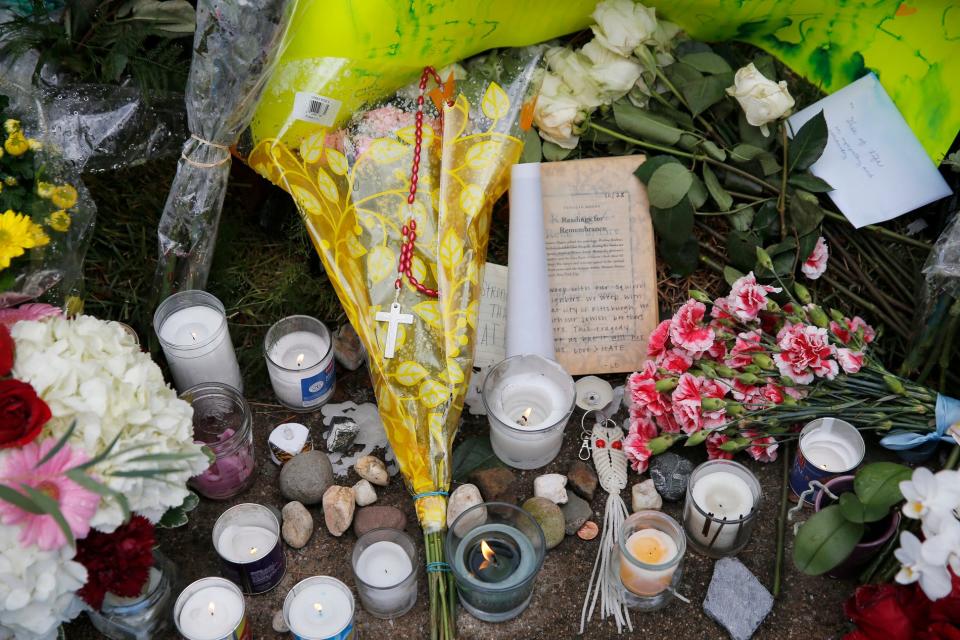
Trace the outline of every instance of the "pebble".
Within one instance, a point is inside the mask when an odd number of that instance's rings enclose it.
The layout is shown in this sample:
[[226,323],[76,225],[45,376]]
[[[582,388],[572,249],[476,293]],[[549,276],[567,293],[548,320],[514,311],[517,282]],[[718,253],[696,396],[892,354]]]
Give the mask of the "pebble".
[[349,370],[354,371],[363,365],[366,355],[366,351],[356,332],[350,323],[346,323],[338,328],[333,334],[333,343],[335,359],[343,366]]
[[562,511],[554,502],[542,497],[532,497],[522,504],[522,508],[529,513],[537,522],[543,531],[547,549],[551,549],[562,543],[565,533],[565,523]]
[[358,509],[354,519],[353,530],[358,537],[371,530],[381,528],[388,528],[404,530],[407,524],[407,519],[404,513],[396,507],[390,506],[368,506]]
[[284,618],[282,610],[275,611],[272,621],[272,627],[275,632],[280,633],[285,633],[289,632],[289,628]]
[[479,489],[486,502],[506,502],[512,504],[517,504],[517,487],[515,474],[505,467],[496,467],[475,471],[470,475],[470,479]]
[[322,500],[325,523],[328,530],[332,535],[339,537],[349,528],[353,520],[355,508],[355,497],[352,487],[333,485],[325,492]]
[[383,486],[387,486],[389,482],[389,476],[384,462],[375,456],[367,455],[360,458],[356,463],[355,468],[360,477],[376,485]]
[[656,489],[652,479],[648,479],[636,484],[632,486],[632,506],[633,512],[644,510],[658,510],[662,508],[663,501]]
[[305,546],[309,540],[314,530],[314,522],[312,516],[303,504],[295,500],[286,504],[282,511],[282,534],[284,541],[294,549],[299,549]]
[[561,507],[565,522],[565,531],[566,535],[574,535],[593,515],[593,511],[589,503],[571,491],[567,490],[567,501]]
[[752,573],[738,559],[727,557],[716,561],[713,574],[703,605],[704,612],[726,629],[732,640],[749,640],[772,609],[773,597]]
[[281,494],[288,500],[300,502],[305,505],[311,505],[320,503],[326,491],[334,482],[332,466],[326,453],[314,450],[304,452],[295,456],[282,466],[279,481]]
[[591,466],[580,460],[575,460],[570,466],[567,472],[568,486],[570,488],[581,497],[588,501],[592,501],[598,485],[598,477]]
[[[446,516],[447,526],[452,527],[459,516],[468,509],[482,503],[483,499],[479,490],[475,485],[467,483],[459,486],[449,496]],[[475,510],[472,514],[457,525],[457,536],[461,532],[465,533],[471,529],[486,522],[487,516],[486,507]]]
[[566,476],[559,474],[554,473],[538,476],[534,481],[534,495],[537,497],[542,497],[552,501],[556,504],[561,505],[567,503],[567,492],[566,488],[567,480]]
[[346,452],[353,444],[359,432],[359,426],[357,422],[351,418],[344,416],[333,416],[331,423],[331,428],[326,442],[328,451],[333,452]]
[[671,452],[653,457],[649,469],[649,474],[657,490],[664,500],[671,501],[677,501],[683,498],[685,494],[689,478],[693,470],[693,465],[691,461]]
[[599,527],[594,521],[586,521],[583,525],[577,532],[577,536],[581,539],[587,541],[595,539],[599,533]]
[[369,505],[377,501],[378,497],[373,485],[367,479],[360,479],[353,487],[355,497],[356,505],[360,507]]

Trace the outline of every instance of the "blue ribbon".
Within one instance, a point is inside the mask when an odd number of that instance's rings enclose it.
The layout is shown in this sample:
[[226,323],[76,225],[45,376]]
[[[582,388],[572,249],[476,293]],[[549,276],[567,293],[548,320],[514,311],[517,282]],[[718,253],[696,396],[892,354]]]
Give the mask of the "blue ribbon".
[[423,498],[434,496],[447,496],[449,492],[441,490],[436,490],[417,494],[413,496],[414,501],[417,501]]
[[427,572],[448,572],[451,570],[447,562],[428,562],[426,568]]
[[960,400],[938,394],[935,411],[936,423],[936,430],[927,432],[899,431],[893,432],[881,439],[881,445],[892,450],[907,450],[916,448],[935,441],[954,442],[953,437],[945,434],[952,424],[960,423]]

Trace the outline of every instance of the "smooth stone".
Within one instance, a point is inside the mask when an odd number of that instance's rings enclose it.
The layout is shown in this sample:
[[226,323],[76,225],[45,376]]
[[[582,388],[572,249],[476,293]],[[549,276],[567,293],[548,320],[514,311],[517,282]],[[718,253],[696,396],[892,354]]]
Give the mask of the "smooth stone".
[[341,536],[350,526],[354,516],[355,506],[355,497],[352,487],[334,485],[327,489],[323,497],[323,508],[325,523],[329,532],[336,537]]
[[505,467],[497,467],[475,471],[470,475],[470,479],[479,489],[485,501],[490,502],[506,502],[512,504],[517,504],[517,490],[515,474]]
[[732,640],[749,640],[772,609],[773,597],[745,565],[735,558],[726,557],[716,561],[713,574],[703,605],[704,612],[727,630]]
[[563,542],[565,532],[565,525],[564,516],[559,506],[550,500],[542,497],[533,497],[523,503],[522,508],[529,513],[537,522],[543,531],[548,551]]
[[644,510],[658,510],[662,508],[663,501],[656,489],[652,479],[648,479],[636,484],[632,486],[632,506],[633,512]]
[[331,423],[331,428],[326,442],[328,451],[333,452],[346,452],[353,444],[359,432],[359,426],[357,422],[351,418],[344,416],[333,416]]
[[378,497],[373,485],[367,479],[360,479],[353,487],[357,506],[361,507],[369,505],[377,501]]
[[284,618],[282,610],[277,610],[272,619],[272,627],[275,632],[280,633],[285,633],[289,632],[289,627],[288,627]]
[[[449,495],[446,517],[447,527],[453,527],[459,516],[468,509],[482,503],[483,499],[479,490],[475,485],[467,483],[459,486]],[[488,510],[484,507],[473,512],[470,516],[458,523],[456,528],[459,536],[461,531],[465,534],[469,530],[486,522]]]
[[581,497],[591,502],[598,486],[598,476],[590,465],[580,460],[576,460],[570,466],[567,472],[568,486],[570,488]]
[[534,480],[534,495],[537,497],[542,497],[552,501],[556,504],[561,505],[567,503],[567,491],[566,489],[567,479],[565,475],[553,473],[539,476]]
[[364,364],[366,356],[366,351],[356,332],[350,323],[346,323],[338,328],[333,334],[333,345],[335,358],[339,363],[350,371],[354,371]]
[[332,466],[326,453],[319,451],[313,450],[298,454],[289,460],[281,469],[279,480],[280,490],[283,497],[290,501],[298,501],[305,505],[313,505],[321,502],[326,491],[334,482]]
[[593,511],[589,503],[574,493],[574,492],[567,490],[567,502],[561,506],[561,510],[564,517],[566,535],[575,535],[580,528],[593,516]]
[[360,536],[369,531],[380,528],[388,528],[404,530],[407,524],[407,519],[403,512],[392,506],[368,506],[358,509],[354,520],[353,529],[356,536]]
[[373,484],[386,487],[389,483],[389,476],[384,462],[375,456],[368,455],[360,458],[355,464],[355,468],[360,477],[367,480]]
[[309,540],[314,530],[314,522],[312,516],[303,504],[295,500],[285,505],[282,511],[282,535],[285,542],[293,548],[299,549],[305,546]]
[[658,492],[665,501],[678,501],[684,497],[689,479],[694,467],[691,461],[674,453],[668,452],[653,457],[649,467],[649,474]]

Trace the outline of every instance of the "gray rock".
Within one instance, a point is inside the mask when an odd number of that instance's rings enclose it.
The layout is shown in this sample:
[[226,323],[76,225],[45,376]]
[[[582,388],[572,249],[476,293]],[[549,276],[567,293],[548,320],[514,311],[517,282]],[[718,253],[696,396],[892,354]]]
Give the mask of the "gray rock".
[[[478,488],[474,484],[462,484],[454,490],[449,497],[446,516],[448,527],[452,527],[459,516],[468,509],[482,503],[483,499]],[[469,530],[486,522],[487,516],[487,511],[485,507],[474,511],[462,522],[457,525],[457,534],[463,536]]]
[[303,504],[295,500],[285,505],[282,512],[283,522],[281,531],[284,541],[294,549],[299,549],[305,546],[309,540],[314,530],[314,522],[312,516]]
[[333,334],[333,340],[334,356],[339,363],[346,368],[353,371],[359,368],[364,362],[366,355],[366,351],[355,330],[348,322],[338,328]]
[[560,507],[563,514],[565,523],[565,531],[566,535],[574,535],[593,514],[590,504],[571,491],[567,490],[567,502]]
[[649,469],[649,474],[654,483],[656,489],[663,498],[668,501],[678,501],[684,497],[689,479],[694,467],[691,461],[671,452],[653,457]]
[[551,549],[562,543],[565,533],[565,523],[563,514],[559,506],[548,499],[540,497],[532,497],[522,504],[522,508],[532,515],[543,531],[547,549]]
[[392,506],[369,506],[358,509],[354,519],[353,531],[358,537],[371,530],[381,528],[390,528],[404,530],[407,523],[407,519],[403,512]]
[[272,621],[272,627],[275,632],[280,633],[285,633],[289,632],[289,627],[288,627],[284,618],[282,610],[275,611]]
[[567,477],[561,474],[554,473],[538,476],[534,481],[534,496],[546,498],[559,505],[567,503],[567,490],[566,492]]
[[632,486],[632,509],[634,513],[641,510],[659,510],[662,506],[662,499],[656,490],[654,480],[648,479],[636,484]]
[[328,451],[333,452],[346,452],[353,444],[359,432],[359,426],[356,421],[351,418],[344,416],[333,416],[331,424],[331,428],[326,442]]
[[326,453],[314,450],[301,453],[295,456],[282,467],[279,480],[281,494],[288,500],[300,502],[305,505],[313,505],[321,502],[325,491],[334,483],[332,466]]
[[378,497],[372,484],[367,479],[362,479],[353,486],[356,504],[360,507],[367,506],[375,502]]
[[352,522],[356,506],[354,493],[352,487],[337,486],[335,485],[328,488],[322,499],[325,524],[332,535],[339,537],[349,528]]
[[584,462],[576,459],[570,466],[567,472],[568,486],[581,497],[591,502],[598,485],[598,477],[592,467]]
[[367,480],[373,484],[386,487],[389,483],[389,476],[384,462],[375,456],[367,455],[360,458],[355,465],[355,469],[360,477]]
[[773,605],[773,597],[752,573],[737,559],[728,557],[717,560],[714,566],[714,571],[703,606],[705,612],[727,630],[732,640],[749,640],[771,610]]

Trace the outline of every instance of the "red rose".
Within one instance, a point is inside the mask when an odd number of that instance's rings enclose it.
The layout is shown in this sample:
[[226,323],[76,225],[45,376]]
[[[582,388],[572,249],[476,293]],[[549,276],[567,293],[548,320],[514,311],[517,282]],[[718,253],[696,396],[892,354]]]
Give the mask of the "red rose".
[[860,629],[846,636],[846,640],[912,640],[914,636],[914,622],[925,618],[929,601],[914,588],[900,585],[883,584],[881,585],[864,585],[858,588],[844,606],[845,615]]
[[43,426],[52,417],[49,407],[36,393],[31,385],[15,379],[2,379],[0,383],[0,449],[23,446],[34,440],[39,434]]
[[8,328],[6,325],[0,324],[0,377],[5,377],[11,372],[14,360],[14,343]]

